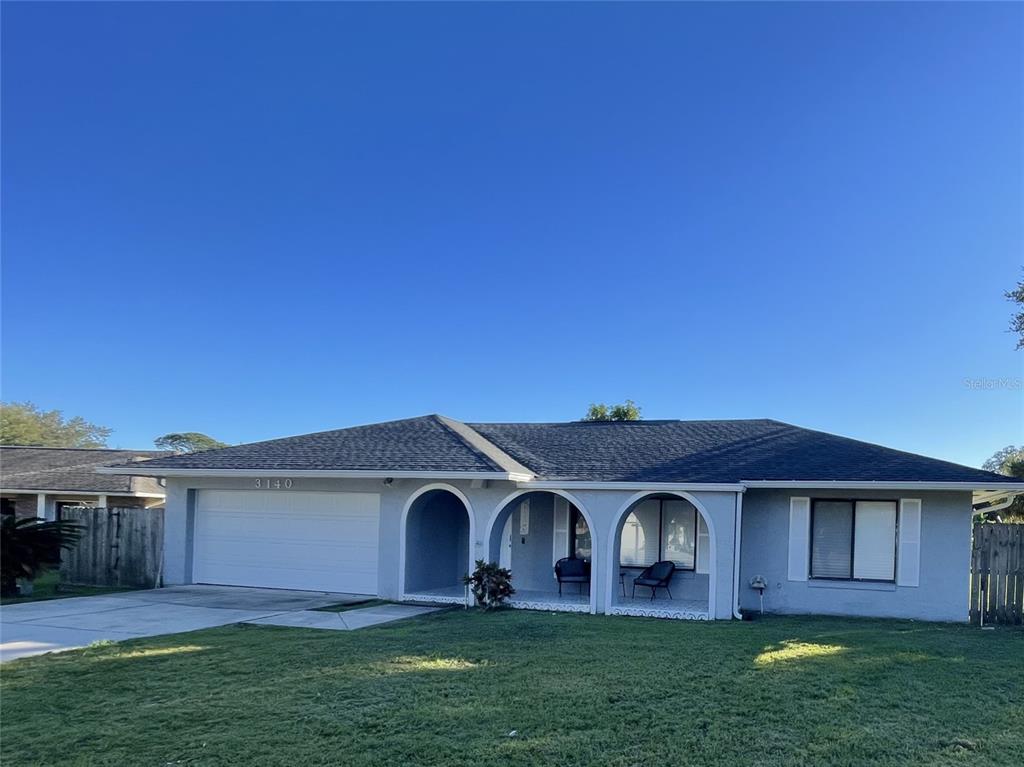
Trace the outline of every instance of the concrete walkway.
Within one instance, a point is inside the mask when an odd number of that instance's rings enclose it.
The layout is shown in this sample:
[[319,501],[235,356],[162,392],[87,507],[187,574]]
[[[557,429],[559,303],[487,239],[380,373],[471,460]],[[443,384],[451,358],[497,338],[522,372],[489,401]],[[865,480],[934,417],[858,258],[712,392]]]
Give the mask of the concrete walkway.
[[421,606],[390,604],[370,607],[353,609],[342,612],[315,611],[309,610],[291,612],[247,621],[252,624],[338,630],[353,630],[436,611],[438,608]]
[[242,622],[249,623],[349,630],[422,614],[432,609],[400,605],[386,605],[353,610],[342,613],[316,612],[314,608],[363,600],[365,596],[346,594],[215,586],[180,586],[153,590],[12,604],[0,607],[0,662],[27,656],[78,648],[103,640],[121,640],[191,631]]

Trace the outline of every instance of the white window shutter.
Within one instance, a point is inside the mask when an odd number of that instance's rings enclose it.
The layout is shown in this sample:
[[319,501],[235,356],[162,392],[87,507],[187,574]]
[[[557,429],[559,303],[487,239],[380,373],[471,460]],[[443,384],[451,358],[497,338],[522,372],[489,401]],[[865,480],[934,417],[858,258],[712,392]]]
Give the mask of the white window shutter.
[[697,518],[696,564],[696,573],[709,574],[710,545],[708,528],[702,515],[698,511]]
[[915,587],[919,586],[920,556],[921,515],[921,499],[901,499],[900,504],[898,530],[899,548],[897,562],[897,585],[902,586]]
[[806,497],[792,497],[790,503],[788,569],[788,579],[792,581],[806,581],[808,576],[809,539],[810,523],[810,499]]
[[561,497],[555,497],[554,504],[552,564],[565,557],[569,554],[569,526],[570,518],[568,501]]

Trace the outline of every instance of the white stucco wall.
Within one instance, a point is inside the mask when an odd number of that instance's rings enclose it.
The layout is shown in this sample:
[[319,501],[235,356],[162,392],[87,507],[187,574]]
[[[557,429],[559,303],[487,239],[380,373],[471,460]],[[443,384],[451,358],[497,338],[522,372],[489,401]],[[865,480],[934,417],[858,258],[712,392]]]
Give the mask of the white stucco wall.
[[[489,482],[477,487],[468,481],[439,482],[435,481],[396,479],[390,486],[379,480],[306,479],[293,477],[291,491],[375,492],[381,496],[379,548],[379,596],[389,599],[399,599],[402,568],[400,564],[402,513],[411,497],[427,485],[448,484],[462,492],[472,507],[474,533],[466,569],[473,558],[489,558],[487,540],[491,525],[508,498],[520,491],[513,482]],[[256,476],[249,478],[168,478],[167,485],[164,580],[167,585],[192,582],[193,513],[194,491],[202,489],[254,490]],[[617,547],[614,562],[608,559],[609,546],[615,546],[619,526],[636,494],[633,490],[572,490],[567,494],[591,519],[594,550],[592,579],[593,603],[596,612],[604,612],[611,594],[618,589]],[[708,517],[715,552],[713,558],[715,594],[710,607],[714,618],[730,618],[732,612],[733,555],[736,495],[730,492],[698,492],[688,496]],[[287,490],[265,490],[270,494]]]
[[[911,492],[811,490],[749,490],[744,496],[740,588],[741,606],[754,611],[758,608],[757,593],[747,585],[754,576],[760,575],[768,581],[764,603],[767,612],[850,615],[870,617],[904,617],[938,621],[966,621],[968,617],[968,590],[970,563],[972,503],[969,492]],[[920,563],[919,586],[903,586],[887,583],[817,580],[789,581],[788,576],[788,553],[790,500],[792,496],[830,498],[891,499],[916,498],[921,500]]]

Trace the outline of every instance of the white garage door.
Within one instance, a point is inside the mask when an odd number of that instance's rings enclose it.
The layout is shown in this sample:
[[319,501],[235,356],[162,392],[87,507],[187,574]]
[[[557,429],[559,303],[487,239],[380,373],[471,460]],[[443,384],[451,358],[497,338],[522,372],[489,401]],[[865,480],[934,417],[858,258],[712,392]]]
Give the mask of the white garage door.
[[199,583],[342,592],[377,595],[380,496],[372,493],[338,493],[202,490],[197,492],[193,580]]

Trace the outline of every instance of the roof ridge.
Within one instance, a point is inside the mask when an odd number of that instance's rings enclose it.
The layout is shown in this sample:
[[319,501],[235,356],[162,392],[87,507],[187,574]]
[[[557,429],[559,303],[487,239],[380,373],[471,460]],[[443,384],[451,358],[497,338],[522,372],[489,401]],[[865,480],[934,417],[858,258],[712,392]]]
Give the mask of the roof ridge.
[[497,468],[512,474],[527,474],[535,477],[537,473],[517,461],[510,455],[478,432],[466,423],[438,414],[432,414],[434,419],[453,434],[468,447],[485,458]]
[[582,419],[563,421],[509,421],[487,422],[483,421],[467,422],[466,425],[472,427],[476,425],[483,426],[551,426],[574,425],[605,425],[609,424],[624,425],[690,424],[711,423],[735,423],[764,422],[783,423],[770,418],[749,418],[693,419],[644,419],[611,421],[590,421]]

